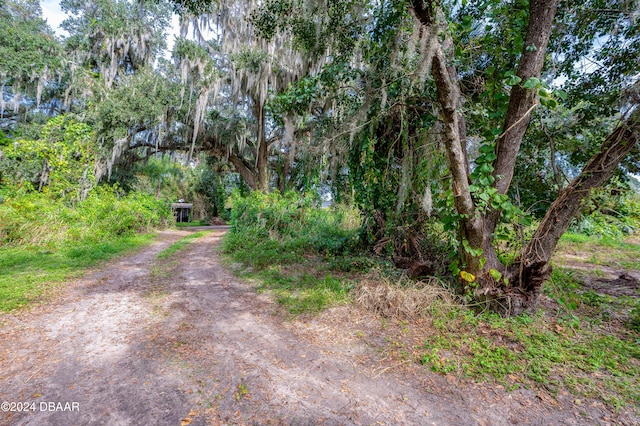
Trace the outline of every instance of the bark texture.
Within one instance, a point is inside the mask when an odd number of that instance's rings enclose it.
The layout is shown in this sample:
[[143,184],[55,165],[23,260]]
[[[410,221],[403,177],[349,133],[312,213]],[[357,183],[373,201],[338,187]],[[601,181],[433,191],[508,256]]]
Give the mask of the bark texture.
[[[453,43],[450,36],[445,35],[444,40],[440,41],[439,36],[442,29],[438,24],[437,15],[432,2],[425,2],[421,0],[412,0],[411,6],[414,16],[430,35],[430,43],[434,44],[431,70],[437,87],[437,96],[444,122],[446,151],[450,168],[456,209],[463,217],[462,236],[469,244],[471,248],[477,249],[482,247],[483,237],[481,217],[477,214],[475,205],[469,187],[469,167],[465,145],[466,133],[466,124],[465,119],[461,112],[462,99],[456,68],[447,61],[447,56],[452,57],[453,51]],[[464,260],[467,270],[477,271],[481,269],[480,258],[465,252]]]
[[256,175],[249,164],[246,163],[243,159],[233,153],[229,155],[229,161],[233,164],[235,169],[240,175],[244,181],[252,190],[256,190],[261,189]]
[[[513,177],[516,160],[524,135],[529,125],[533,110],[537,104],[536,89],[525,89],[522,85],[528,80],[533,77],[539,78],[544,64],[544,59],[557,7],[557,0],[532,0],[530,4],[529,19],[524,46],[516,75],[522,79],[521,84],[515,86],[511,89],[508,107],[503,126],[503,131],[496,144],[496,153],[497,157],[494,163],[495,188],[502,194],[506,194],[509,189]],[[493,210],[487,214],[484,225],[487,234],[492,235],[497,225],[500,215],[500,210]]]

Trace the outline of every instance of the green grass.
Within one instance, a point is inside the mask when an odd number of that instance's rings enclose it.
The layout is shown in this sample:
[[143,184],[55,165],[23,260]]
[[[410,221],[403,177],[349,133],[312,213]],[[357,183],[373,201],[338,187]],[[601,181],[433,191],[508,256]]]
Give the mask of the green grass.
[[160,259],[165,259],[170,257],[177,252],[182,249],[189,244],[194,240],[203,236],[209,233],[209,231],[201,231],[189,235],[184,237],[178,241],[174,243],[167,248],[158,253],[157,258]]
[[100,186],[95,188],[81,201],[73,198],[73,191],[67,198],[50,196],[47,192],[31,192],[26,188],[5,186],[0,188],[4,201],[0,206],[0,311],[8,312],[47,298],[60,283],[105,260],[151,242],[153,230],[165,227],[171,218],[169,207],[151,195],[138,192],[122,193],[118,187]]
[[[618,238],[589,236],[581,234],[571,233],[567,233],[562,236],[557,250],[560,252],[572,252],[576,256],[581,257],[584,262],[595,265],[620,267],[626,270],[640,270],[640,244],[635,244]],[[562,264],[562,255],[558,259]]]
[[631,333],[620,335],[608,335],[582,324],[571,327],[557,320],[551,320],[542,316],[503,319],[490,314],[475,315],[472,311],[461,308],[455,308],[444,312],[439,312],[434,322],[437,333],[426,338],[423,343],[419,361],[433,371],[443,374],[463,375],[478,380],[494,380],[511,387],[539,385],[555,394],[564,385],[574,394],[582,397],[599,398],[617,408],[621,404],[640,404],[640,348],[637,343],[638,336]]
[[260,292],[267,292],[273,295],[276,301],[290,314],[294,316],[307,313],[315,313],[336,305],[347,302],[349,298],[349,293],[352,287],[351,283],[341,278],[334,277],[329,274],[320,277],[306,273],[300,264],[283,271],[280,266],[273,266],[269,268],[257,271],[250,268],[237,272],[238,276],[256,284],[256,289]]
[[[278,302],[292,315],[319,312],[327,308],[347,301],[351,284],[336,275],[340,275],[332,266],[332,262],[326,262],[323,257],[309,249],[305,238],[278,241],[269,239],[253,238],[248,235],[230,233],[225,236],[222,249],[227,255],[227,261],[243,264],[245,268],[237,274],[241,277],[256,282],[258,291],[270,292]],[[347,263],[349,257],[345,256],[342,263]],[[313,270],[314,274],[306,273]]]
[[54,288],[56,284],[78,275],[86,269],[123,253],[145,245],[151,242],[153,235],[149,234],[140,236],[132,236],[116,238],[110,242],[84,242],[78,245],[64,245],[60,248],[50,249],[44,249],[40,247],[0,247],[0,311],[8,312],[25,307],[32,303],[45,298],[48,291]]
[[196,220],[198,221],[186,222],[176,222],[175,225],[178,228],[184,228],[200,226],[208,226],[210,225],[209,221],[205,220]]
[[582,234],[574,233],[570,232],[566,232],[566,233],[562,235],[561,240],[562,242],[579,243],[584,243],[591,242],[596,240],[596,238],[592,237]]

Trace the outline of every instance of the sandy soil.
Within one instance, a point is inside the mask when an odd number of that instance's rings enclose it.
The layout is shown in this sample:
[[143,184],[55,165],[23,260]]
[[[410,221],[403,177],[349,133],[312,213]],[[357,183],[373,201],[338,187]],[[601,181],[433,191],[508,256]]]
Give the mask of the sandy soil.
[[207,424],[346,425],[435,425],[586,424],[633,423],[637,418],[611,415],[601,404],[585,402],[577,408],[569,396],[554,399],[532,390],[505,391],[501,386],[481,385],[431,373],[411,360],[388,359],[379,318],[353,307],[336,307],[317,316],[289,320],[281,318],[275,303],[236,278],[220,264],[214,250],[225,230],[217,229],[189,245],[172,260],[159,262],[155,255],[190,231],[164,231],[155,243],[136,254],[117,260],[70,284],[55,301],[15,315],[0,315],[0,401],[27,402],[27,412],[0,412],[0,425],[203,425]]

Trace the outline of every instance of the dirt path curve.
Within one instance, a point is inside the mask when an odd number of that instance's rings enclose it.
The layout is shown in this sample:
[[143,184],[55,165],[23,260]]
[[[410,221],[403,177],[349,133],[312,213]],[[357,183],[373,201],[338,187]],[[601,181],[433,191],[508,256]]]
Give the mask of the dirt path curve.
[[[14,316],[0,316],[0,401],[28,402],[33,411],[17,413],[0,412],[0,425],[172,425],[239,424],[352,425],[386,424],[390,425],[549,424],[547,415],[555,411],[544,405],[531,403],[536,394],[529,390],[507,394],[494,389],[491,400],[486,400],[486,389],[465,389],[464,395],[440,376],[416,375],[385,366],[380,352],[339,325],[349,320],[349,307],[341,307],[309,320],[284,321],[274,314],[276,305],[222,268],[214,251],[224,232],[218,229],[192,243],[170,262],[157,260],[157,254],[189,231],[163,231],[156,243],[131,256],[113,262],[75,282],[57,301]],[[584,414],[554,412],[554,424],[584,424]],[[363,331],[372,324],[362,323],[355,327]]]

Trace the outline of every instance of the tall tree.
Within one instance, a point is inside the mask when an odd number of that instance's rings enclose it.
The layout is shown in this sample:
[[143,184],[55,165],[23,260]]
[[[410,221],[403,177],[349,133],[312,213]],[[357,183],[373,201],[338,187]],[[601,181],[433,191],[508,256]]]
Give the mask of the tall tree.
[[[293,120],[285,117],[286,125],[274,121],[267,108],[268,101],[275,94],[281,93],[291,84],[310,74],[315,74],[327,58],[327,51],[308,42],[316,37],[298,37],[282,30],[283,24],[270,21],[267,26],[257,25],[262,16],[255,13],[261,7],[261,2],[246,0],[241,2],[221,1],[211,6],[208,13],[198,16],[183,16],[183,36],[191,30],[200,45],[207,49],[219,68],[227,77],[225,87],[221,87],[218,103],[223,108],[216,108],[217,114],[225,114],[230,111],[235,111],[228,118],[235,122],[234,117],[244,116],[242,123],[249,124],[250,136],[245,131],[236,136],[242,142],[238,144],[231,140],[203,140],[203,145],[212,147],[211,151],[228,159],[252,188],[268,191],[271,183],[270,158],[283,149],[289,149],[292,142]],[[309,15],[303,20],[301,14],[297,24],[316,35],[316,28],[324,28]],[[265,3],[265,7],[275,7],[280,16],[288,10],[293,10],[294,3],[289,1]],[[296,46],[305,48],[296,50]],[[206,132],[202,135],[213,135]]]
[[494,245],[494,232],[502,213],[514,209],[505,196],[511,183],[518,153],[533,110],[539,102],[540,78],[554,21],[557,5],[557,0],[532,0],[529,5],[527,26],[517,68],[509,95],[508,105],[501,130],[493,144],[487,144],[482,161],[476,160],[478,173],[470,174],[465,155],[464,115],[459,108],[461,93],[458,72],[451,61],[453,44],[451,37],[447,32],[442,12],[437,4],[412,0],[411,10],[419,24],[434,34],[433,42],[435,46],[432,69],[446,132],[446,148],[449,160],[455,205],[460,223],[464,249],[461,277],[474,287],[477,298],[487,301],[496,310],[507,315],[535,309],[542,286],[551,273],[550,258],[560,237],[566,230],[581,204],[592,188],[602,185],[612,174],[620,162],[636,144],[640,135],[640,125],[637,99],[629,98],[625,105],[620,123],[579,175],[560,195],[550,208],[535,233],[514,264],[507,266],[498,259]]
[[142,67],[151,66],[166,45],[165,40],[167,27],[170,23],[170,11],[165,3],[139,2],[132,2],[124,0],[93,0],[88,2],[75,0],[62,0],[61,5],[62,10],[71,15],[62,23],[62,27],[71,35],[66,39],[67,47],[74,55],[77,63],[88,66],[91,70],[99,72],[107,88],[111,88],[117,77],[132,73]]

